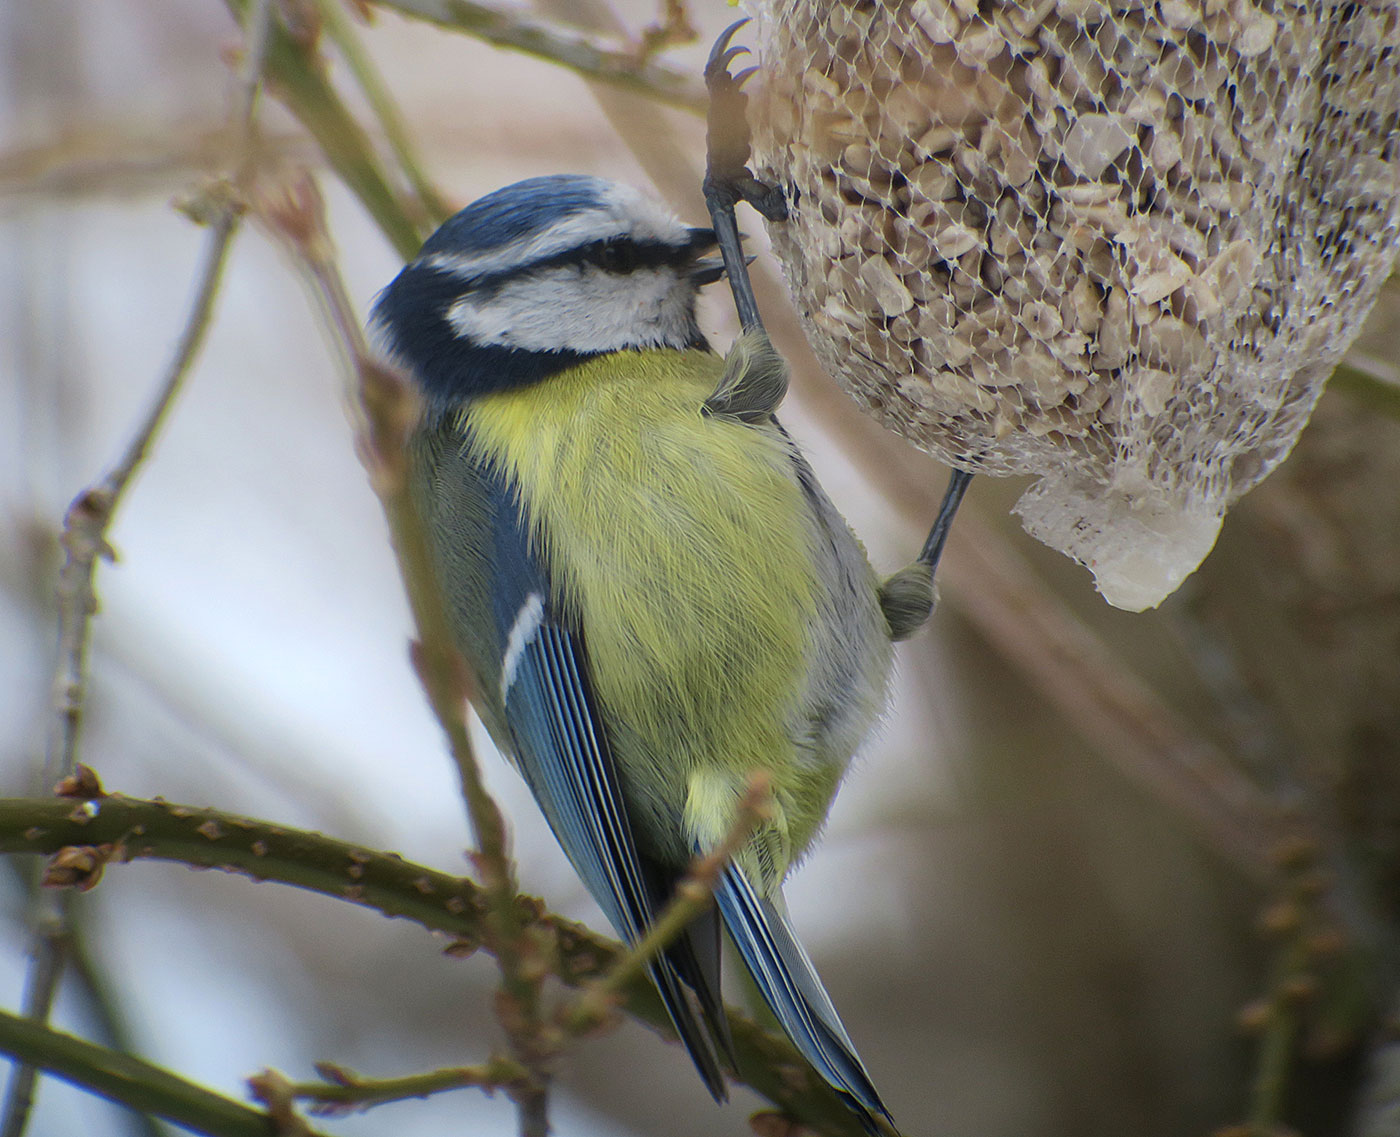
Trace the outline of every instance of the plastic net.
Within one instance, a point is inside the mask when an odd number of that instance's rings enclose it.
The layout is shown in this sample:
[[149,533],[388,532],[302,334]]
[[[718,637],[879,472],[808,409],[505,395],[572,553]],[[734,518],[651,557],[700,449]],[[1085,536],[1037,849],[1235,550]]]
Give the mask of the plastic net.
[[792,217],[769,231],[817,357],[854,397],[890,427],[949,463],[980,472],[1042,475],[1016,506],[1029,532],[1091,567],[1110,602],[1136,609],[1159,603],[1210,551],[1226,508],[1286,456],[1391,267],[1400,239],[1400,0],[1344,3],[1321,0],[885,0],[752,0],[762,67],[752,107],[756,173],[786,188]]

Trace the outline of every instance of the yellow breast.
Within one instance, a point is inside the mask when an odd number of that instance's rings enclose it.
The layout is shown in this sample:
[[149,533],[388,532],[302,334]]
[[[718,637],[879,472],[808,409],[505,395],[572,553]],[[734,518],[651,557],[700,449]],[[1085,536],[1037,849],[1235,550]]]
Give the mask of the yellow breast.
[[576,615],[584,631],[592,678],[624,774],[644,762],[661,786],[649,806],[676,819],[684,809],[690,774],[720,767],[738,777],[755,765],[777,771],[795,761],[791,734],[818,604],[809,511],[790,461],[787,441],[777,431],[701,414],[701,405],[717,383],[723,363],[707,351],[626,352],[591,361],[534,386],[481,398],[464,415],[473,441],[517,486],[561,602]]

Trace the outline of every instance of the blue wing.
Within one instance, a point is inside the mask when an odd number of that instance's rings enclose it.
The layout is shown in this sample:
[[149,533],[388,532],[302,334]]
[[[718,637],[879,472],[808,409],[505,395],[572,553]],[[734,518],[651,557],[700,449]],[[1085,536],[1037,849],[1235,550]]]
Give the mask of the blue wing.
[[785,916],[766,898],[757,893],[739,866],[731,864],[716,887],[716,901],[728,932],[760,992],[787,1035],[816,1070],[851,1106],[871,1134],[878,1133],[876,1114],[893,1124],[852,1044],[815,969]]
[[[492,604],[502,655],[500,699],[519,765],[550,826],[580,876],[625,943],[638,942],[674,889],[679,873],[638,852],[606,730],[592,694],[582,633],[554,601],[547,574],[522,526],[519,507],[510,490],[498,485],[493,512]],[[651,964],[650,973],[680,1038],[712,1094],[721,1101],[727,1096],[718,1053],[735,1062],[719,990],[718,923],[712,911]],[[695,992],[703,1022],[683,990],[682,982]]]

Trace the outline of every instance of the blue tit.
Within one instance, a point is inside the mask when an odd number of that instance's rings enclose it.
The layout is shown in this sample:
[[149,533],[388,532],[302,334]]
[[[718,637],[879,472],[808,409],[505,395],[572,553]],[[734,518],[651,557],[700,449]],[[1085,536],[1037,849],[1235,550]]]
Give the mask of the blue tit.
[[523,774],[559,843],[624,942],[639,941],[696,855],[715,847],[733,828],[751,771],[769,773],[773,810],[719,878],[714,907],[650,966],[677,1033],[716,1100],[726,1097],[721,1061],[734,1059],[719,986],[721,923],[778,1022],[812,1065],[872,1130],[887,1113],[784,910],[780,885],[819,832],[843,774],[885,702],[892,643],[926,617],[933,593],[926,569],[879,582],[859,544],[772,413],[786,389],[786,367],[761,332],[744,335],[724,360],[710,350],[696,322],[697,288],[720,277],[713,230],[687,227],[634,189],[587,176],[528,179],[483,197],[446,221],[378,299],[372,324],[383,349],[417,381],[424,411],[410,444],[414,493],[428,530],[456,641],[473,674],[476,707],[491,736]]

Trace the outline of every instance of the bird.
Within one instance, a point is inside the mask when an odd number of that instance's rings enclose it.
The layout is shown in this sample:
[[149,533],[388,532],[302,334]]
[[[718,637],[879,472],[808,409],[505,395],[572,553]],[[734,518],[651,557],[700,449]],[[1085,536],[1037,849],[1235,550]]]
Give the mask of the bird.
[[721,927],[783,1032],[871,1133],[891,1118],[787,915],[780,887],[811,847],[853,757],[886,705],[894,642],[914,632],[933,606],[931,574],[920,564],[883,581],[775,413],[787,388],[787,365],[760,328],[744,333],[723,357],[711,349],[696,320],[698,290],[723,276],[713,229],[688,226],[640,190],[595,176],[563,174],[526,179],[483,196],[444,222],[376,300],[369,325],[386,356],[412,378],[421,408],[408,445],[411,492],[427,533],[454,640],[470,671],[474,706],[492,739],[523,776],[561,847],[622,940],[637,944],[673,895],[694,859],[718,846],[735,825],[751,772],[764,771],[772,794],[766,814],[717,877],[713,905],[648,965],[679,1039],[717,1102],[727,1095],[723,1065],[737,1066],[720,988]]

